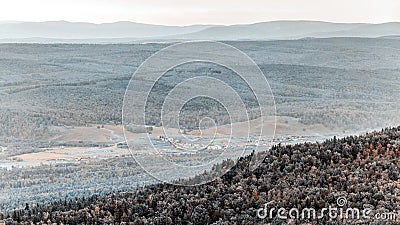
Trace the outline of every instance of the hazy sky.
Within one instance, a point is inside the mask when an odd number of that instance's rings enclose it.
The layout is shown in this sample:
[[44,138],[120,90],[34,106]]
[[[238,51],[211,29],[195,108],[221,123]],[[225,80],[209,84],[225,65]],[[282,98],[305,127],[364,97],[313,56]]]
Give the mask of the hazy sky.
[[44,21],[65,20],[75,22],[90,22],[99,23],[121,21],[129,21],[158,24],[175,25],[202,24],[226,24],[249,23],[276,20],[316,20],[336,22],[364,22],[377,23],[393,21],[400,21],[400,0],[394,0],[244,0],[147,0],[0,0],[0,21]]

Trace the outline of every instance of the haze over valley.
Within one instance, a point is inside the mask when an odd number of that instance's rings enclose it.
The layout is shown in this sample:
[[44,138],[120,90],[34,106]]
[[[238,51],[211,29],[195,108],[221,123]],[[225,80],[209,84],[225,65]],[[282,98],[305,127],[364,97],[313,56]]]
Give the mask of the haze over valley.
[[[121,110],[125,91],[132,74],[144,60],[157,51],[169,45],[165,43],[149,43],[145,44],[112,44],[98,45],[76,44],[0,44],[0,134],[2,182],[0,205],[2,209],[10,210],[16,207],[21,207],[27,202],[46,202],[55,199],[80,197],[125,190],[156,182],[137,165],[126,145],[121,122]],[[225,42],[247,53],[259,66],[267,78],[275,99],[277,122],[275,139],[251,144],[270,148],[270,141],[274,143],[291,144],[309,141],[321,141],[327,138],[346,136],[363,133],[369,130],[400,124],[399,110],[400,40],[381,38],[329,38],[323,39],[281,40],[271,41],[233,41]],[[228,117],[218,105],[205,99],[197,99],[188,104],[181,122],[187,135],[205,139],[212,133],[207,126],[200,131],[199,119],[206,112],[218,122],[217,140],[211,145],[204,145],[206,150],[182,154],[175,146],[190,146],[183,140],[156,138],[153,142],[164,150],[160,154],[183,163],[212,159],[226,145]],[[174,68],[158,81],[150,98],[150,104],[157,106],[171,86],[194,76],[202,76],[218,78],[227,82],[245,99],[246,106],[251,109],[257,105],[245,84],[231,71],[211,63],[199,63]],[[146,149],[141,147],[148,131],[133,129],[126,131],[132,138],[135,149],[134,154],[146,158]],[[150,107],[146,123],[151,126],[153,135],[162,134],[158,107]],[[232,137],[232,146],[239,149],[248,141],[242,137]],[[265,126],[273,129],[274,118],[265,118]],[[179,173],[171,170],[170,179],[179,179]],[[157,173],[162,166],[149,159]],[[252,118],[257,124],[257,113]],[[226,158],[237,156],[233,153]],[[251,147],[246,154],[251,154]],[[247,134],[244,128],[242,134]]]

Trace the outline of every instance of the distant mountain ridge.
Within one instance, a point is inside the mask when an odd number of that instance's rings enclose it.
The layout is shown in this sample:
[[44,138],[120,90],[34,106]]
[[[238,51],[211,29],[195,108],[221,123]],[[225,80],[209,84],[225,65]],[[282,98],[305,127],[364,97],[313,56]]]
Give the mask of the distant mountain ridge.
[[211,27],[191,34],[183,35],[183,37],[188,39],[197,38],[202,39],[207,37],[211,39],[224,40],[224,39],[235,40],[247,39],[251,40],[280,39],[297,39],[309,37],[321,38],[338,37],[368,37],[372,38],[384,36],[391,36],[400,34],[400,23],[398,22],[379,24],[346,23],[334,23],[314,21],[274,21],[272,22],[266,22],[247,25],[235,25],[223,27]]
[[393,36],[400,36],[400,22],[395,22],[379,24],[355,23],[335,23],[315,21],[277,21],[248,24],[223,26],[221,25],[207,25],[173,26],[157,25],[129,22],[125,21],[110,23],[97,24],[81,22],[53,21],[47,22],[0,22],[0,42],[45,42],[98,43],[120,43],[140,41],[163,40],[259,40],[286,39],[315,38],[344,37],[364,37],[371,38]]
[[140,38],[152,37],[170,35],[182,34],[199,31],[210,26],[204,25],[197,25],[180,27],[178,26],[170,26],[158,25],[144,24],[124,21],[112,23],[95,24],[91,23],[79,22],[55,21],[51,21],[47,22],[17,22],[0,24],[0,38],[14,39],[35,38],[39,37],[42,38],[67,39],[82,39],[105,38],[125,38],[129,37]]

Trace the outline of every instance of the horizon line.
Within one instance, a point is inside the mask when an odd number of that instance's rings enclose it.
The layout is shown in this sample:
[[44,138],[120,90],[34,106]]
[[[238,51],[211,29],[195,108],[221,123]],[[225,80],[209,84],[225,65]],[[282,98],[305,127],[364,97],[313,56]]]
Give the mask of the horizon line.
[[41,23],[62,22],[76,24],[87,24],[100,25],[120,23],[133,23],[147,25],[163,26],[176,27],[200,26],[226,26],[245,25],[249,25],[265,23],[278,22],[316,22],[336,24],[367,24],[376,25],[394,23],[400,23],[400,21],[389,21],[376,23],[368,22],[341,22],[333,21],[315,20],[293,19],[289,19],[287,20],[274,20],[258,21],[247,23],[220,24],[215,23],[215,24],[210,23],[208,24],[197,23],[184,25],[157,24],[153,23],[140,22],[125,20],[121,20],[110,22],[94,23],[96,22],[79,21],[57,20],[34,21],[28,21],[6,20],[0,20],[0,24],[13,23]]

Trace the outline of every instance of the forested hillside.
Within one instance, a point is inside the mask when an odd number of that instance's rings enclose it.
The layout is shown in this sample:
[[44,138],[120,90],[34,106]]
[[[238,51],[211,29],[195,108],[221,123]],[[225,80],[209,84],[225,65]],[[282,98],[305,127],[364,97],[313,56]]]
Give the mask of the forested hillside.
[[[335,206],[337,198],[347,198],[347,207],[370,207],[373,213],[392,212],[400,212],[400,173],[400,127],[385,129],[379,132],[368,133],[361,136],[351,136],[341,139],[334,138],[321,143],[306,143],[286,146],[278,145],[267,151],[264,161],[256,170],[250,171],[248,167],[251,156],[238,159],[236,164],[230,172],[210,183],[199,186],[175,186],[167,184],[159,184],[128,192],[70,200],[59,200],[51,204],[41,205],[27,203],[25,209],[12,212],[7,215],[7,224],[55,223],[60,224],[218,224],[307,224],[308,220],[290,220],[286,221],[276,218],[263,220],[257,217],[257,209],[263,208],[265,203],[274,201],[274,207],[297,208],[314,208],[318,211],[329,205]],[[312,224],[359,224],[400,224],[392,219],[384,221],[339,219],[331,221],[326,217],[318,219]],[[212,174],[233,161],[226,161],[219,165],[215,165],[213,170],[193,179],[201,179]]]

